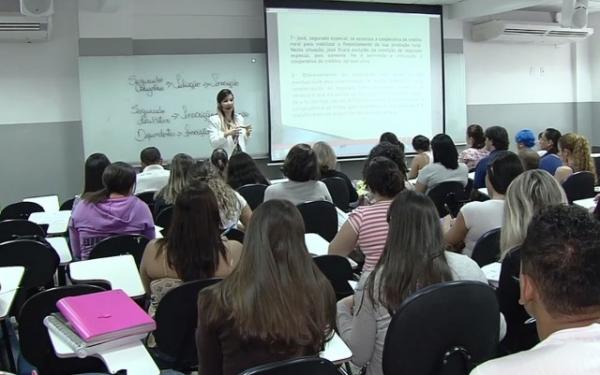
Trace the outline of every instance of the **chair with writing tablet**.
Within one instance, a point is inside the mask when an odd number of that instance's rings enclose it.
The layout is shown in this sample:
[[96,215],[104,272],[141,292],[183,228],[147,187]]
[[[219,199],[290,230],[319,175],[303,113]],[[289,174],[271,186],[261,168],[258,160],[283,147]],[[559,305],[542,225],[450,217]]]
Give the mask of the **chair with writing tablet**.
[[56,273],[59,263],[59,257],[56,252],[49,244],[30,239],[18,239],[0,243],[0,267],[11,266],[23,266],[25,269],[19,288],[12,305],[11,311],[16,312],[20,309],[21,305],[30,297],[40,291],[54,286],[54,274]]
[[221,281],[220,277],[186,282],[168,291],[160,301],[156,310],[155,318],[157,325],[157,329],[153,334],[156,341],[156,349],[152,351],[160,368],[170,368],[181,371],[188,371],[197,367],[198,363],[195,335],[197,324],[197,314],[198,308],[197,301],[198,293],[203,289]]
[[454,181],[449,181],[438,184],[427,193],[428,197],[433,201],[440,217],[444,217],[449,214],[457,214],[461,206],[467,199],[465,188],[462,183]]
[[106,367],[100,358],[90,357],[82,359],[78,358],[57,358],[47,330],[42,320],[52,313],[58,312],[56,304],[61,298],[103,291],[100,287],[82,284],[55,288],[40,292],[26,301],[21,308],[19,315],[19,339],[21,353],[28,362],[35,366],[40,374],[66,375],[82,373],[107,373]]
[[350,199],[350,194],[346,182],[340,177],[328,177],[321,180],[327,187],[328,190],[336,207],[346,212],[349,211]]
[[267,185],[261,184],[248,184],[242,186],[237,189],[238,193],[243,196],[252,210],[254,210],[263,202],[265,189],[267,188]]
[[25,237],[33,239],[43,239],[46,234],[42,227],[39,225],[24,219],[12,219],[8,220],[0,221],[0,243]]
[[137,267],[139,268],[144,251],[149,241],[149,239],[141,235],[132,235],[126,234],[124,235],[117,235],[106,238],[97,243],[92,249],[90,253],[89,259],[93,259],[109,257],[119,255],[130,254],[134,257]]
[[297,206],[303,218],[305,227],[305,233],[316,233],[329,242],[333,240],[338,230],[338,217],[336,208],[333,203],[326,201],[312,201],[299,204]]
[[270,363],[254,367],[243,371],[240,375],[315,375],[340,375],[340,373],[335,365],[331,362],[323,358],[315,357],[302,357]]
[[496,228],[484,233],[477,241],[473,249],[471,258],[481,267],[498,261],[500,256],[500,228]]
[[349,262],[345,257],[337,255],[323,255],[312,258],[317,266],[330,282],[335,292],[337,301],[354,293],[353,289],[348,282],[349,281],[354,279],[352,268]]
[[159,212],[155,220],[155,224],[160,227],[164,229],[161,230],[162,235],[165,236],[167,235],[169,227],[170,227],[172,218],[173,210],[173,206],[168,206]]
[[63,202],[62,203],[59,208],[60,211],[72,211],[75,199],[75,198],[71,198]]
[[385,338],[382,362],[384,375],[408,374],[413,375],[467,375],[477,365],[495,357],[497,351],[500,322],[500,315],[495,293],[489,285],[473,281],[452,281],[431,285],[419,290],[404,300],[400,307],[394,312]]
[[561,184],[564,190],[569,204],[572,204],[576,200],[591,198],[595,196],[594,186],[595,184],[595,179],[593,173],[586,171],[581,171],[572,174]]
[[4,220],[13,219],[22,219],[27,220],[31,213],[38,212],[45,212],[42,206],[36,203],[24,201],[11,204],[3,208],[0,214],[0,221]]

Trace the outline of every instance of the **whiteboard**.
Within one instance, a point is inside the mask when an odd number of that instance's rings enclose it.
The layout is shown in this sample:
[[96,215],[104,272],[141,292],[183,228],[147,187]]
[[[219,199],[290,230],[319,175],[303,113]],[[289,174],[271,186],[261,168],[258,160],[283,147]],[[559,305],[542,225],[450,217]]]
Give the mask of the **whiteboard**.
[[[96,152],[105,153],[113,161],[139,162],[139,152],[145,147],[154,146],[159,148],[164,159],[171,159],[176,153],[185,152],[196,158],[207,158],[212,152],[207,133],[208,117],[216,113],[216,94],[223,88],[230,88],[235,93],[235,107],[237,112],[243,114],[247,122],[253,125],[253,133],[247,147],[250,154],[256,157],[266,157],[268,153],[268,135],[266,57],[263,53],[246,54],[161,55],[139,56],[79,57],[79,65],[84,152],[86,156]],[[466,126],[465,72],[463,55],[445,54],[446,132],[458,143],[463,143]],[[402,129],[390,129],[401,137]]]
[[267,96],[265,54],[206,54],[200,55],[125,56],[95,57],[79,57],[79,64],[84,152],[86,156],[96,152],[104,153],[113,161],[138,162],[141,149],[150,146],[158,147],[164,159],[171,159],[176,153],[185,152],[196,158],[207,158],[212,151],[207,132],[208,118],[216,112],[216,94],[222,89],[227,88],[232,90],[235,96],[235,110],[245,117],[245,121],[253,126],[253,133],[247,147],[250,155],[264,157],[268,152]]

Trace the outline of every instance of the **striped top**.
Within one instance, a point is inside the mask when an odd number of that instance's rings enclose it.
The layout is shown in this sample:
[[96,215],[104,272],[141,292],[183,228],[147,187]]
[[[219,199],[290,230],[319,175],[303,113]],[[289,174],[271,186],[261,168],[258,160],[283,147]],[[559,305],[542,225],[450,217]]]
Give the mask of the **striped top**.
[[377,263],[383,251],[387,236],[389,225],[387,221],[387,213],[392,200],[386,200],[377,202],[369,206],[361,206],[351,212],[348,217],[348,221],[353,229],[358,235],[358,244],[365,257],[365,263],[363,267],[363,271],[372,271]]

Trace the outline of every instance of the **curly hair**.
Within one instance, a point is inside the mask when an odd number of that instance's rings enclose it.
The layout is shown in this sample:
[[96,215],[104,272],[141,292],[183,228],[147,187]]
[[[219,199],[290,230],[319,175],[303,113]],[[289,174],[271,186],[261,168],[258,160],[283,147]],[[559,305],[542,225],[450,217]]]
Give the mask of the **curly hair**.
[[207,182],[206,183],[215,195],[218,203],[221,218],[228,221],[231,220],[237,220],[242,208],[234,190],[225,182],[216,168],[212,164],[210,161],[196,163],[192,170],[192,184],[195,184],[199,181]]
[[566,133],[560,137],[558,143],[561,150],[565,149],[571,152],[573,160],[572,165],[570,165],[574,172],[587,171],[592,172],[596,181],[597,179],[594,163],[591,156],[591,150],[590,145],[586,138],[580,135],[573,133]]

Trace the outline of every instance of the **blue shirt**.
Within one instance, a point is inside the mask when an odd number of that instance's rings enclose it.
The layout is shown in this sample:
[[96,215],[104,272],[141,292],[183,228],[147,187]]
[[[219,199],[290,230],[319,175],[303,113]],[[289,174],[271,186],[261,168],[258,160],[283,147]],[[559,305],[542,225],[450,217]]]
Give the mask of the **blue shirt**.
[[554,175],[557,168],[563,165],[563,163],[559,156],[555,154],[551,153],[546,153],[540,160],[539,165],[539,169],[541,169],[545,170],[551,174],[552,175]]
[[493,156],[498,150],[494,150],[486,157],[480,160],[476,167],[475,171],[475,175],[473,183],[473,189],[477,189],[485,187],[485,179],[487,171],[487,167],[489,163]]

